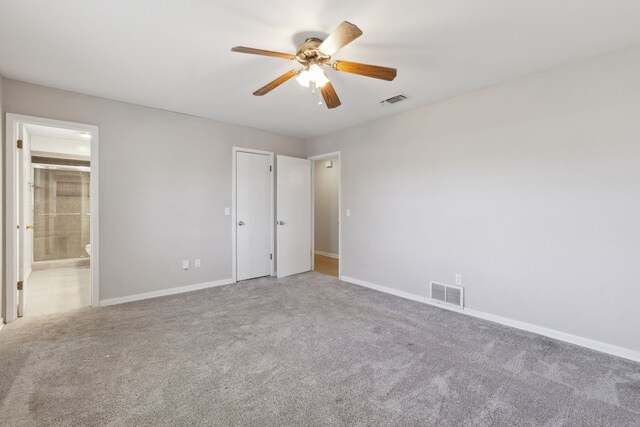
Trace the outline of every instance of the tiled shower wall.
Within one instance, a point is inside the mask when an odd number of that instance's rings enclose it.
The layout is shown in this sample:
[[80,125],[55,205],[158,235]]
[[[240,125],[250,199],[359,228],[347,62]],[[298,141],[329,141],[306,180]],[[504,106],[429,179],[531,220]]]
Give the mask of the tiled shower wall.
[[34,168],[34,262],[47,261],[89,257],[85,250],[85,245],[90,242],[90,207],[89,190],[90,172],[46,169]]

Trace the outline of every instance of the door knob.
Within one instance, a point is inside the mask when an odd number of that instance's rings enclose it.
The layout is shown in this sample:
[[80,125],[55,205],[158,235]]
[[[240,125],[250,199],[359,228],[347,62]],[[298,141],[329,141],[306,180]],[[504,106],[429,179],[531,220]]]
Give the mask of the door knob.
[[30,224],[26,226],[26,228],[27,230],[34,229],[34,224]]
[[281,221],[277,221],[277,224],[280,225],[284,225],[285,223],[286,222],[279,220]]
[[245,223],[242,221],[238,221],[238,226],[243,226]]

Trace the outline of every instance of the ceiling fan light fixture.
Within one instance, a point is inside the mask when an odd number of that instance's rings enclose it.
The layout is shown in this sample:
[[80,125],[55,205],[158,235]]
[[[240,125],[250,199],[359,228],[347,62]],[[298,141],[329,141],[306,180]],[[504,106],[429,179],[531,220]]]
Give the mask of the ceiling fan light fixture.
[[312,64],[309,68],[308,72],[310,76],[310,80],[314,82],[316,87],[322,87],[329,81],[324,72],[318,64]]
[[299,84],[305,87],[309,87],[311,82],[314,82],[316,88],[322,87],[329,81],[324,72],[319,65],[313,64],[300,72],[296,78]]
[[305,87],[309,87],[310,83],[310,77],[308,71],[305,69],[298,73],[298,75],[295,79],[301,86]]

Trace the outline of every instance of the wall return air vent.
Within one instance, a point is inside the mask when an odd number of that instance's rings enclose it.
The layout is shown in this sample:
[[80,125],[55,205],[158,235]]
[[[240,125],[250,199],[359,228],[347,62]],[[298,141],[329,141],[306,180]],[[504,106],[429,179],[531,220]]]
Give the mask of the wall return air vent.
[[436,302],[457,307],[461,309],[464,308],[464,288],[457,286],[440,283],[431,281],[430,284],[430,299]]

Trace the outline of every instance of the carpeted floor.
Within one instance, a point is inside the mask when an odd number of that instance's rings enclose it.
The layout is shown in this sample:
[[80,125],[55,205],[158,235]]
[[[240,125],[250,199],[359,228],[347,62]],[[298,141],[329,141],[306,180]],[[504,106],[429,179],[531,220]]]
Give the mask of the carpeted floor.
[[211,289],[98,309],[82,309],[71,314],[25,319],[6,326],[0,334],[0,424],[9,426],[40,425],[398,425],[613,426],[640,425],[640,364],[341,282],[330,276],[310,273],[279,280],[267,278]]

